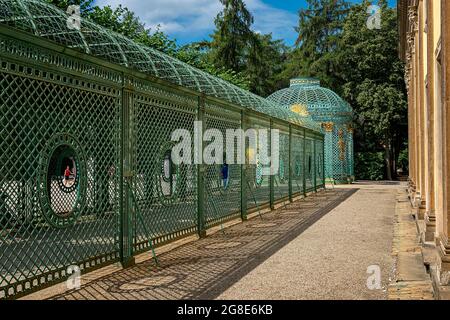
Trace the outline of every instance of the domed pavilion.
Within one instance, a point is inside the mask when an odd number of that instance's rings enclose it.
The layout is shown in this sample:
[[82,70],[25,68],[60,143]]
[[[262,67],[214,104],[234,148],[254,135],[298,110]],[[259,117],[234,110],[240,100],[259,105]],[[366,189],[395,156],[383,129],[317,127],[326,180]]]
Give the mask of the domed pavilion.
[[313,78],[300,77],[290,80],[290,87],[277,91],[267,98],[277,103],[284,108],[306,117],[311,116],[313,120],[319,123],[323,128],[325,135],[325,174],[327,182],[332,183],[348,183],[354,180],[354,160],[353,137],[353,130],[352,123],[353,111],[349,104],[331,90],[320,86],[320,80]]

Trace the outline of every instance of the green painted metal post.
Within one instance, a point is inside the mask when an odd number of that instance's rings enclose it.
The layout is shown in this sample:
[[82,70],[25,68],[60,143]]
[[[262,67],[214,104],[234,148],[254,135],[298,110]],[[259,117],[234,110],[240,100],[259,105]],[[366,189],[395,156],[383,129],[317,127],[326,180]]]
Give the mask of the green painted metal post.
[[133,255],[133,238],[132,223],[133,219],[132,214],[132,204],[130,191],[126,184],[132,185],[132,176],[133,178],[132,165],[133,135],[132,113],[134,102],[134,95],[132,85],[124,83],[122,91],[122,101],[121,124],[122,128],[121,141],[121,164],[119,168],[121,180],[120,187],[120,196],[119,201],[121,217],[120,222],[120,231],[119,235],[120,251],[120,257],[121,263],[124,268],[134,265],[135,261]]
[[303,192],[305,198],[306,196],[306,158],[306,131],[307,130],[303,129],[303,169],[302,167],[303,173]]
[[247,116],[243,110],[241,112],[241,128],[244,133],[241,138],[241,149],[237,151],[241,153],[241,160],[242,162],[240,166],[241,170],[240,169],[241,189],[241,219],[246,222],[247,218],[247,191],[246,170],[247,166],[246,155],[246,145],[245,132],[247,129],[248,124],[247,123]]
[[200,96],[198,100],[197,121],[202,124],[201,128],[201,132],[197,132],[194,136],[196,136],[198,149],[196,150],[197,156],[197,212],[198,216],[197,227],[199,237],[206,237],[205,205],[205,181],[206,168],[203,161],[203,136],[205,129],[205,96]]
[[[269,179],[270,199],[270,207],[273,211],[274,207],[274,198],[275,200],[274,193],[274,186],[275,180],[274,182],[275,176],[271,171],[270,173]],[[272,149],[273,147],[271,142],[272,140],[273,121],[271,118],[270,123],[269,143],[270,149],[270,156],[272,156]]]
[[322,167],[323,165],[322,174],[322,181],[323,189],[326,189],[326,185],[325,180],[326,179],[325,174],[325,143],[324,139],[325,139],[323,136],[322,145]]
[[289,198],[290,202],[293,202],[293,193],[292,182],[293,178],[292,171],[292,125],[289,125],[289,140],[288,153],[289,175],[288,186],[289,194]]
[[313,152],[314,156],[313,157],[314,161],[313,170],[313,174],[314,180],[313,178],[314,184],[314,192],[317,192],[317,154],[316,141],[314,138],[313,143]]

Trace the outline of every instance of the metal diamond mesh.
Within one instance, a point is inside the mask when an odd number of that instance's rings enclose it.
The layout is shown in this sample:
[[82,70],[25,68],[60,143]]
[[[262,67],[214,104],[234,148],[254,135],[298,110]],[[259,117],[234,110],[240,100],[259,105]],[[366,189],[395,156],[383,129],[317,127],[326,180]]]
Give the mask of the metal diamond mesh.
[[306,137],[305,142],[305,174],[306,188],[306,192],[308,192],[313,191],[314,187],[315,167],[314,146],[314,140],[308,137]]
[[[246,157],[252,156],[256,156],[256,164],[248,164],[246,165],[244,177],[246,186],[247,204],[247,209],[253,209],[258,208],[270,202],[270,176],[263,174],[263,170],[266,166],[261,163],[262,162],[259,156],[261,152],[259,141],[258,141],[256,151],[250,145],[248,140],[246,140]],[[258,130],[259,129],[266,129],[270,128],[270,121],[255,117],[249,117],[248,121],[246,125],[250,128]]]
[[[164,91],[157,91],[158,97],[149,95],[154,89],[150,86],[146,86],[147,92],[135,94],[133,122],[135,143],[134,148],[134,166],[133,189],[144,221],[150,234],[146,234],[143,226],[139,224],[138,219],[134,218],[135,242],[136,250],[147,249],[149,236],[156,244],[167,241],[179,236],[195,232],[197,223],[196,180],[197,170],[194,164],[187,164],[175,165],[168,156],[172,150],[171,135],[176,129],[186,129],[192,136],[196,117],[196,111],[179,103],[161,99],[164,98]],[[187,105],[195,105],[195,101],[184,100]]]
[[[311,78],[298,78],[291,80],[291,86],[273,93],[268,99],[278,104],[286,110],[302,111],[302,114],[309,114],[315,122],[323,125],[328,128],[325,129],[325,177],[331,182],[346,183],[348,177],[354,176],[353,145],[353,134],[347,134],[347,128],[351,125],[353,113],[351,107],[334,92],[326,88],[321,87],[319,80]],[[345,127],[341,142],[339,135],[339,130]],[[332,133],[326,130],[333,126]],[[344,150],[345,155],[343,157],[341,150]]]
[[275,182],[274,190],[275,194],[275,198],[276,200],[284,198],[289,196],[289,176],[290,170],[289,163],[289,132],[284,130],[280,130],[279,139],[279,165],[278,174],[274,176]]
[[[112,86],[92,84],[91,88],[87,88],[84,83],[75,84],[74,78],[66,74],[45,71],[29,66],[21,65],[1,59],[0,96],[0,248],[0,298],[64,277],[68,265],[77,264],[86,269],[102,263],[118,259],[118,183],[117,170],[120,147],[118,133],[120,105],[120,90]],[[63,181],[64,166],[71,165],[71,170],[82,169],[85,173],[78,175],[81,181]],[[78,198],[83,198],[83,206],[76,207]],[[69,219],[71,215],[79,215],[76,223]],[[69,140],[70,136],[77,136],[76,141]],[[69,155],[76,148],[76,154]]]
[[323,186],[325,184],[324,165],[324,145],[323,141],[315,140],[315,146],[316,146],[315,150],[315,154],[316,162],[315,160],[316,168],[316,181],[317,187]]
[[0,23],[28,32],[91,55],[97,56],[108,61],[164,79],[178,85],[193,89],[211,96],[220,98],[237,105],[262,112],[293,123],[316,130],[321,129],[317,124],[289,110],[285,110],[274,103],[251,93],[158,51],[135,42],[119,34],[104,28],[86,19],[81,19],[81,30],[71,30],[67,28],[68,14],[60,9],[41,0],[0,0]]
[[[241,114],[238,112],[234,112],[224,109],[218,112],[222,108],[212,105],[207,105],[206,112],[206,129],[213,129],[217,130],[223,138],[222,145],[224,152],[224,158],[228,153],[233,152],[235,161],[229,163],[224,159],[220,159],[224,164],[214,164],[206,166],[205,192],[206,202],[205,215],[207,228],[232,218],[240,217],[241,207],[241,165],[237,164],[238,144],[236,143],[237,139],[225,131],[230,130],[236,130],[241,128]],[[233,145],[233,151],[227,149],[227,145]],[[226,173],[224,168],[225,162],[229,166]]]
[[[124,54],[108,40],[109,33],[101,28],[102,34],[58,33],[52,32],[63,23],[56,18],[61,12],[36,0],[12,1],[0,0],[0,14],[4,23],[37,33],[42,37],[28,36],[24,41],[23,36],[0,23],[0,299],[16,297],[66,279],[69,275],[68,267],[77,266],[84,272],[117,261],[126,266],[137,253],[193,233],[203,236],[206,229],[232,218],[245,217],[246,211],[257,210],[276,200],[304,192],[320,185],[320,145],[323,135],[292,123],[297,120],[274,118],[274,109],[265,109],[263,100],[255,100],[260,107],[251,110],[241,103],[245,95],[235,95],[242,100],[231,105],[225,96],[229,87],[221,82],[210,82],[210,87],[220,94],[221,99],[205,96],[197,86],[194,90],[175,87],[167,83],[107,62],[94,59],[89,55],[71,51],[41,38],[48,38],[72,47],[77,44],[103,58],[121,63]],[[215,129],[222,134],[228,129],[280,129],[280,169],[276,177],[264,174],[264,165],[259,161],[255,164],[230,164],[225,184],[221,164],[177,164],[172,160],[173,132],[181,129],[193,136],[196,120],[200,121],[205,129]],[[246,142],[246,155],[262,153],[260,144],[254,149]],[[167,79],[174,76],[174,69],[167,69],[160,77]],[[156,58],[142,61],[142,65],[162,64]],[[196,151],[192,137],[189,152],[204,152],[203,147]],[[198,83],[198,78],[186,76],[183,81]],[[91,46],[89,36],[98,40],[99,47]]]
[[305,146],[304,132],[295,130],[293,130],[292,139],[291,159],[292,177],[292,189],[294,194],[298,193],[302,194],[305,192],[304,185],[304,167],[305,169],[304,162],[304,144]]
[[345,183],[349,180],[347,180],[351,174],[351,167],[349,166],[351,154],[347,151],[349,144],[347,130],[347,125],[338,124],[333,127],[332,150],[333,153],[332,158],[333,160],[331,168],[331,176],[333,180],[339,183]]

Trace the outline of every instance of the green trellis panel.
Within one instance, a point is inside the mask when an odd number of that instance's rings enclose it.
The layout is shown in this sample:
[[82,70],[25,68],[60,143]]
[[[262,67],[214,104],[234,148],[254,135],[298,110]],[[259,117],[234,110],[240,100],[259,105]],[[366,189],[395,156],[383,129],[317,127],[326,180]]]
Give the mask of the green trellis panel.
[[104,61],[123,66],[169,82],[231,103],[306,127],[316,130],[320,130],[320,126],[312,121],[307,120],[292,111],[281,108],[275,103],[242,89],[208,73],[193,67],[175,58],[139,43],[133,41],[120,34],[104,28],[85,18],[82,19],[82,26],[78,31],[68,28],[68,14],[44,0],[0,0],[0,23],[10,26],[20,31],[38,35],[42,38],[83,53],[98,57]]
[[222,144],[225,155],[228,155],[227,144],[234,144],[233,151],[235,155],[233,162],[228,164],[228,185],[222,178],[221,174],[222,164],[217,164],[207,165],[205,175],[206,217],[206,226],[210,227],[230,219],[240,217],[241,201],[241,166],[237,162],[236,156],[239,152],[237,143],[234,143],[236,139],[225,131],[230,130],[236,130],[241,129],[241,113],[211,104],[206,104],[206,129],[215,129],[219,131],[223,138]]
[[315,180],[315,166],[314,145],[314,141],[311,137],[307,135],[305,139],[305,174],[306,188],[306,192],[314,191],[315,183],[314,178]]
[[[86,62],[73,60],[56,53],[30,46],[8,38],[1,38],[0,61],[0,109],[0,299],[39,287],[65,277],[67,267],[75,264],[85,270],[119,260],[120,176],[121,133],[120,129],[121,98],[120,74]],[[51,156],[45,152],[57,149],[58,143],[54,138],[59,136],[64,140],[68,137],[77,137],[71,143],[71,147],[78,148],[78,156],[83,158],[85,171],[83,177],[86,188],[70,191],[58,183],[58,177],[63,173],[50,161],[50,168],[41,159]],[[45,218],[50,210],[61,216],[73,207],[80,198],[84,200],[84,206],[80,208],[77,223],[54,228]],[[54,59],[62,62],[59,68],[45,68],[37,62],[29,63],[18,57]],[[90,76],[79,73],[74,77],[69,70],[75,61],[79,70],[90,70]]]
[[[232,103],[228,100],[211,96],[158,79],[69,49],[33,36],[17,35],[8,28],[0,26],[0,299],[16,297],[67,278],[67,267],[77,265],[85,272],[119,260],[125,266],[133,262],[133,255],[149,249],[149,244],[159,245],[195,233],[204,235],[205,229],[233,218],[246,217],[246,210],[252,211],[269,205],[271,200],[289,196],[289,184],[295,194],[305,192],[304,179],[310,189],[321,184],[312,182],[313,173],[320,175],[319,169],[306,171],[307,165],[314,167],[314,149],[321,150],[313,141],[323,141],[323,135],[317,132],[304,139],[305,129],[297,126],[294,118],[274,117],[273,111],[247,107],[243,101]],[[276,188],[270,189],[274,179],[262,173],[262,164],[231,165],[228,190],[223,189],[218,165],[190,164],[174,165],[169,152],[173,146],[171,135],[175,129],[183,129],[193,136],[195,120],[201,120],[204,129],[224,130],[241,128],[268,129],[273,125],[281,129],[280,144],[284,170]],[[63,184],[64,165],[72,163],[77,172],[69,186]],[[0,18],[11,3],[1,0]],[[245,153],[261,151],[250,150],[247,143]],[[241,92],[238,99],[244,99],[245,93]]]
[[305,192],[303,183],[305,166],[304,165],[304,131],[297,129],[293,129],[292,138],[291,158],[292,176],[292,187],[294,195],[301,195]]
[[[247,208],[250,210],[269,204],[270,200],[270,176],[266,175],[263,175],[263,170],[264,166],[258,160],[256,164],[247,164],[245,172],[245,183],[247,187],[246,191],[247,199]],[[247,119],[248,128],[253,129],[266,129],[270,128],[270,120],[250,115]],[[246,158],[251,154],[255,155],[260,153],[260,149],[254,150],[249,144],[249,140],[246,138]],[[259,142],[258,147],[259,149]]]
[[132,113],[133,123],[133,189],[144,220],[151,235],[145,234],[144,229],[134,218],[135,241],[134,246],[136,251],[147,250],[149,235],[156,245],[186,235],[196,233],[197,223],[197,167],[193,164],[184,164],[173,170],[168,162],[164,160],[166,155],[172,149],[171,135],[175,129],[186,129],[193,137],[194,125],[197,114],[197,99],[168,92],[147,82],[135,80],[136,92]]
[[289,197],[289,169],[290,171],[289,162],[289,126],[281,124],[275,124],[273,128],[279,130],[279,137],[278,141],[279,147],[279,168],[277,174],[273,177],[276,181],[274,188],[274,197],[275,201]]
[[323,154],[324,149],[324,145],[323,141],[317,140],[315,140],[316,148],[316,162],[315,160],[316,167],[316,181],[318,189],[323,187],[325,182],[324,179],[324,152]]

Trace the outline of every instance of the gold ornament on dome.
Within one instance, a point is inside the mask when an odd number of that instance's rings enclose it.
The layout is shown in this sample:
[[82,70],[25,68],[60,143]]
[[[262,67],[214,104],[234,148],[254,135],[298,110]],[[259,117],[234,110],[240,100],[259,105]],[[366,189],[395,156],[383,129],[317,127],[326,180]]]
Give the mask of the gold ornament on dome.
[[322,123],[322,125],[323,129],[327,132],[332,132],[333,130],[333,126],[335,125],[331,122],[324,122],[326,123]]
[[291,111],[300,115],[304,117],[310,116],[306,106],[302,104],[295,104],[291,106]]
[[347,131],[352,134],[353,132],[354,134],[354,129],[352,125],[348,125],[347,127]]
[[340,129],[338,133],[339,140],[338,143],[339,148],[340,152],[339,155],[339,159],[342,161],[344,161],[345,157],[346,147],[344,140],[344,133],[342,129]]

